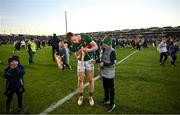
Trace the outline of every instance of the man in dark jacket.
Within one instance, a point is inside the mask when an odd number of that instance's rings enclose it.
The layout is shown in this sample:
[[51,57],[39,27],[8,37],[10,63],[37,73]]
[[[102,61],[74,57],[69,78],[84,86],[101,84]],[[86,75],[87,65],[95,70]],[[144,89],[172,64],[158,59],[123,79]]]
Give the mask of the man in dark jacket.
[[58,52],[59,52],[59,41],[56,35],[57,34],[53,34],[53,38],[50,40],[50,44],[52,47],[52,55],[53,61],[55,61],[54,57],[55,51]]
[[8,60],[9,65],[8,66],[5,70],[4,75],[7,80],[6,83],[6,89],[4,94],[7,96],[6,105],[6,109],[7,113],[10,113],[11,111],[10,104],[13,98],[13,94],[16,93],[18,101],[18,112],[22,113],[23,111],[24,113],[24,109],[22,105],[22,101],[23,97],[22,96],[24,95],[22,95],[24,91],[24,85],[23,76],[25,73],[25,71],[23,65],[20,64],[19,57],[17,56],[11,56]]

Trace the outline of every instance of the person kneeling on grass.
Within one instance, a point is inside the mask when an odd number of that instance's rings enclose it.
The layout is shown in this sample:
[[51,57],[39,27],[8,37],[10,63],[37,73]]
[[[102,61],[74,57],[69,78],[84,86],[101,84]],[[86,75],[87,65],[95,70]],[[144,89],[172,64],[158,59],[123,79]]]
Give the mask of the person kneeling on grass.
[[9,113],[11,112],[10,104],[13,98],[13,94],[15,93],[17,94],[18,104],[18,113],[24,113],[25,111],[22,104],[23,95],[22,95],[24,91],[24,84],[23,77],[25,73],[25,71],[23,65],[20,64],[19,57],[17,56],[11,56],[8,60],[9,65],[8,66],[5,70],[5,73],[4,73],[6,80],[7,78],[6,85],[6,89],[4,94],[7,96],[6,105],[6,112]]
[[115,92],[114,85],[115,71],[116,55],[115,48],[114,50],[111,46],[112,43],[111,40],[107,37],[103,39],[103,50],[102,54],[101,61],[99,64],[100,68],[100,76],[101,76],[103,81],[104,95],[104,100],[103,98],[102,103],[106,104],[110,104],[108,106],[108,112],[111,112],[115,107],[114,100]]

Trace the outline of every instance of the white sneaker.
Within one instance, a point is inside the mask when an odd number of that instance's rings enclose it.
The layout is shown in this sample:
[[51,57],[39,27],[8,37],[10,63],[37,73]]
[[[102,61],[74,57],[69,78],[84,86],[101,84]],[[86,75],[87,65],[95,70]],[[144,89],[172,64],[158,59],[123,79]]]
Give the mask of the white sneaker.
[[83,102],[83,96],[80,96],[78,100],[78,105],[81,106]]
[[112,112],[116,106],[114,103],[113,105],[109,105],[108,110],[108,112]]
[[94,106],[94,102],[93,97],[89,97],[89,102],[90,106]]

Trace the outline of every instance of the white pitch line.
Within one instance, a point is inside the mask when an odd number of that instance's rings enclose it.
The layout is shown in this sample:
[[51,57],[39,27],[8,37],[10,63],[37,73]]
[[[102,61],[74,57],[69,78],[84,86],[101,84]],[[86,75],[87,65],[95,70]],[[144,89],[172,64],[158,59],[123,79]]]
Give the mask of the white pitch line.
[[[78,93],[78,92],[77,88],[76,90],[63,98],[56,102],[55,102],[52,104],[46,109],[39,114],[46,114],[52,111],[56,108],[64,103],[70,99]],[[124,61],[138,51],[135,51],[133,52],[124,58],[122,60],[118,61],[116,65],[118,65]],[[94,81],[98,79],[99,79],[100,76],[99,75],[95,77],[94,80]],[[89,84],[87,81],[86,85],[85,83],[83,87],[86,88]]]
[[117,66],[118,65],[131,56],[138,51],[136,50],[121,60],[117,62]]

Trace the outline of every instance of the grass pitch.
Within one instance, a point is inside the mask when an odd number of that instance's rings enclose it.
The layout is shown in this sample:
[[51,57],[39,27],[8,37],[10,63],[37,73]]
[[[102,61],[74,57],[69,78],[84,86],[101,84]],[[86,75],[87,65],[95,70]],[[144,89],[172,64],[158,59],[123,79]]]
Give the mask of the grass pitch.
[[[142,51],[136,53],[120,64],[116,66],[115,91],[115,99],[116,107],[112,113],[168,113],[180,113],[180,57],[178,53],[177,67],[172,67],[168,59],[165,66],[159,66],[159,54],[155,49],[151,47],[147,49],[142,49]],[[26,73],[24,77],[25,81],[25,91],[23,100],[25,108],[27,109],[29,113],[39,113],[46,109],[54,102],[56,102],[77,89],[76,61],[76,60],[73,54],[70,58],[72,66],[72,70],[66,70],[63,72],[59,70],[56,63],[52,61],[51,50],[50,46],[36,52],[34,60],[36,64],[28,65],[28,54],[26,50],[22,50],[16,53],[13,53],[13,46],[7,45],[2,45],[0,48],[0,59],[2,62],[0,65],[0,113],[5,113],[5,104],[6,98],[3,94],[5,87],[5,80],[3,75],[4,69],[7,65],[7,59],[10,55],[15,54],[19,56],[22,63],[25,67]],[[88,104],[88,88],[85,88],[84,93],[85,98],[82,106],[80,108],[77,104],[77,95],[62,105],[58,107],[50,113],[89,113],[87,114],[107,113],[106,107],[98,102],[103,99],[103,89],[101,80],[97,80],[95,83],[95,90],[94,94],[95,106],[91,108]],[[117,56],[117,61],[122,59],[134,51],[133,49],[129,48],[121,49],[118,47],[116,48]],[[15,113],[17,106],[15,94],[12,104],[13,113],[14,111]],[[95,65],[95,77],[98,73],[97,65]],[[84,81],[87,82],[87,79]]]

